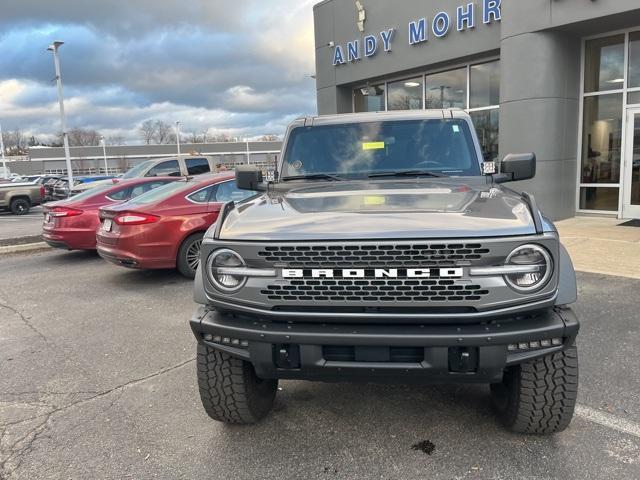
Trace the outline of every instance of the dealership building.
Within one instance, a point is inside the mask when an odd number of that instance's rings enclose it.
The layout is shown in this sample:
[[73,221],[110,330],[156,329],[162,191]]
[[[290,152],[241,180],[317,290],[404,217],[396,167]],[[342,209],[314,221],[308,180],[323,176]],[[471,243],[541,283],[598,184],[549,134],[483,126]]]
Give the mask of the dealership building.
[[318,110],[320,114],[435,108],[462,108],[472,116],[486,160],[498,159],[509,153],[535,152],[538,160],[536,179],[515,186],[532,192],[545,212],[556,220],[582,213],[615,215],[622,218],[640,218],[640,0],[401,0],[327,0],[314,6]]

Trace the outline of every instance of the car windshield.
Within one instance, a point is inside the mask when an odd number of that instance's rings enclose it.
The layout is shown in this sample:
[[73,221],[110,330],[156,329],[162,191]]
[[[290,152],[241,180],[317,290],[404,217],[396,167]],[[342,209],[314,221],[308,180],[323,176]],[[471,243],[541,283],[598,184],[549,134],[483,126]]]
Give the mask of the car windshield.
[[130,204],[141,204],[141,205],[154,203],[165,199],[181,190],[193,185],[183,181],[175,181],[149,191],[129,201]]
[[132,168],[125,173],[121,178],[126,179],[137,178],[141,176],[141,173],[151,166],[155,162],[152,160],[148,160]]
[[284,180],[309,176],[327,180],[349,177],[366,177],[375,174],[406,172],[432,172],[434,176],[474,176],[480,174],[479,163],[468,122],[461,119],[429,119],[423,120],[388,121],[299,127],[292,130],[283,162],[281,177]]

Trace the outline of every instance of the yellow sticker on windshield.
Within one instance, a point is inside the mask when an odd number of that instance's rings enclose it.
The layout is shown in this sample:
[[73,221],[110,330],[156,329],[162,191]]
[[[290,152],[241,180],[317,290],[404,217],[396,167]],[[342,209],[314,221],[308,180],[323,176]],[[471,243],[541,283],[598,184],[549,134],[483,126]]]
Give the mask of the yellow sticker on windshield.
[[383,149],[385,148],[385,142],[383,141],[381,142],[364,142],[362,143],[362,147],[364,151],[374,150]]
[[383,196],[365,196],[364,199],[364,205],[372,206],[373,205],[384,205],[386,202],[386,198]]

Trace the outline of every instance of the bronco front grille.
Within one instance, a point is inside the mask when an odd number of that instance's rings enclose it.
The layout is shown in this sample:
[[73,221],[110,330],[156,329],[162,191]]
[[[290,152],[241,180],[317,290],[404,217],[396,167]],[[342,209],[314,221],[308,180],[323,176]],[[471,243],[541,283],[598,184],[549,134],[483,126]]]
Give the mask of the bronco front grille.
[[455,280],[435,279],[319,279],[296,279],[290,281],[288,285],[269,285],[260,292],[273,302],[291,301],[312,302],[365,302],[369,303],[404,302],[448,302],[458,301],[477,302],[490,292],[477,284],[462,283]]
[[324,268],[337,267],[410,267],[418,265],[423,266],[451,266],[463,263],[477,262],[490,253],[489,249],[478,243],[433,244],[419,243],[405,243],[407,244],[352,245],[272,246],[265,247],[258,252],[259,256],[272,265],[308,268],[320,266]]

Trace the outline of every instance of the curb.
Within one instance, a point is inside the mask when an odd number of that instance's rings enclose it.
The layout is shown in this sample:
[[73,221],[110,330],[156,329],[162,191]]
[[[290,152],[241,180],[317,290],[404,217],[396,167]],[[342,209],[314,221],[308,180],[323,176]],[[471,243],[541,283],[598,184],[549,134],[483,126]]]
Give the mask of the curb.
[[41,234],[37,235],[31,235],[18,237],[8,238],[0,238],[0,247],[4,247],[29,244],[38,243],[43,241],[42,235]]
[[14,245],[4,246],[0,246],[0,255],[5,254],[24,252],[44,250],[52,248],[44,242],[36,242],[38,243],[33,243]]

